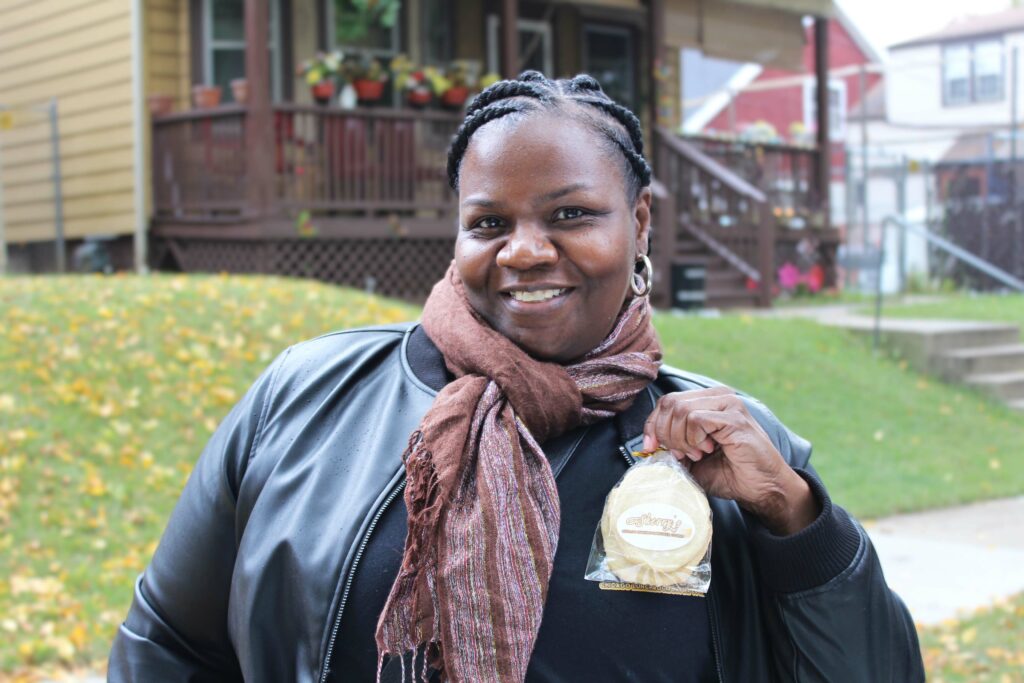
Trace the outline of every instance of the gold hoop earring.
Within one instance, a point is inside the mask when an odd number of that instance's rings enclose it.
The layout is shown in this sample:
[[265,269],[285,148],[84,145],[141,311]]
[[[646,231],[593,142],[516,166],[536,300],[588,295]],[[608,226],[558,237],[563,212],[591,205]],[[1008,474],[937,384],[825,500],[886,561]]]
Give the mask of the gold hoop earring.
[[635,296],[640,297],[649,296],[653,285],[653,267],[649,257],[645,254],[641,254],[637,259],[637,264],[642,262],[643,266],[644,275],[634,271],[630,280],[631,289]]

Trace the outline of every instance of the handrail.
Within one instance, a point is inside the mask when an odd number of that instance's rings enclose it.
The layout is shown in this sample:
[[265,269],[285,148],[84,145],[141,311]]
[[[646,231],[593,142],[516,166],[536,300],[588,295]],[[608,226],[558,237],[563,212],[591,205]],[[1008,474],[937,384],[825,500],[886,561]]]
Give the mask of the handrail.
[[883,293],[881,284],[883,267],[885,260],[885,248],[887,241],[887,230],[889,225],[893,225],[903,232],[910,231],[923,238],[931,244],[1007,286],[1024,293],[1024,282],[1009,273],[969,252],[950,241],[933,233],[925,226],[912,223],[899,215],[891,214],[882,219],[882,231],[879,255],[879,264],[876,277],[876,298],[873,346],[877,349],[880,341],[880,323]]
[[680,216],[679,220],[682,226],[715,253],[756,283],[761,283],[761,273],[733,251],[700,228],[687,221],[685,216]]
[[750,147],[761,147],[768,150],[792,153],[805,153],[812,154],[816,152],[817,147],[813,145],[804,145],[785,142],[748,140],[723,138],[705,134],[684,134],[682,139],[725,145],[740,145]]
[[727,168],[711,157],[707,155],[666,128],[658,126],[656,130],[661,141],[674,152],[682,156],[690,163],[717,180],[734,192],[758,202],[766,202],[766,196],[763,192]]
[[326,106],[283,102],[274,104],[272,108],[276,112],[299,113],[322,115],[326,114],[359,118],[378,119],[443,121],[449,123],[457,123],[462,121],[463,117],[462,112],[456,112],[429,110],[395,109],[383,107],[377,108],[369,107],[343,108],[336,106]]
[[206,108],[175,112],[153,117],[152,122],[155,125],[165,124],[182,121],[199,120],[203,120],[215,118],[222,118],[243,115],[247,112],[247,106],[232,103],[210,108]]

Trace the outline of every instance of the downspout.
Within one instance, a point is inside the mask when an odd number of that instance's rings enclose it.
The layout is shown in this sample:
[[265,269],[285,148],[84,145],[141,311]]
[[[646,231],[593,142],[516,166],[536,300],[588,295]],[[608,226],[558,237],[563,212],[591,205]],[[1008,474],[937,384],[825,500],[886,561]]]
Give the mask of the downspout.
[[133,124],[133,154],[134,176],[133,196],[134,204],[134,229],[133,240],[135,269],[139,275],[148,273],[148,225],[146,203],[147,199],[146,164],[146,127],[148,120],[145,91],[144,15],[143,10],[144,0],[131,0],[131,52]]

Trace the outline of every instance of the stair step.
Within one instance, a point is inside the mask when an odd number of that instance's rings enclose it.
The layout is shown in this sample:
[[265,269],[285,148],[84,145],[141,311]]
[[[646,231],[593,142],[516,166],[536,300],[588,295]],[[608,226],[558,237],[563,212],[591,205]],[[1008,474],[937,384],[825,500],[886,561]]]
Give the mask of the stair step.
[[987,373],[974,374],[964,377],[964,382],[1001,399],[1005,401],[1015,401],[1019,399],[1024,399],[1024,371],[1011,372]]
[[1024,344],[1017,343],[966,348],[943,352],[935,361],[936,369],[945,379],[955,380],[973,374],[988,374],[1002,372],[1024,371]]
[[1007,402],[1010,408],[1017,411],[1024,412],[1024,399],[1019,400],[1014,400]]

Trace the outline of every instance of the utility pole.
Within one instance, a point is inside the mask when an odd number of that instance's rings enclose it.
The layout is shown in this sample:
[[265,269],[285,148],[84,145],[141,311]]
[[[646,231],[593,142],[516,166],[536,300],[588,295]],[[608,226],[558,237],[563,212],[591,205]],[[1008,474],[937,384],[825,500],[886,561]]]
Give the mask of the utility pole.
[[58,273],[66,273],[66,252],[64,232],[60,149],[59,144],[58,109],[57,100],[54,96],[50,101],[48,108],[51,138],[55,220],[55,228],[56,268]]
[[861,109],[860,125],[861,171],[861,189],[860,198],[862,205],[862,227],[863,231],[862,242],[865,253],[869,245],[869,222],[870,216],[868,199],[869,193],[868,189],[869,181],[868,148],[868,132],[867,109],[865,99],[867,84],[866,64],[862,63],[859,68],[858,84]]
[[[3,171],[2,164],[3,160],[2,147],[0,147],[0,276],[6,275],[8,266],[8,260],[4,212],[3,179]],[[2,108],[0,108],[0,114],[2,114]]]

